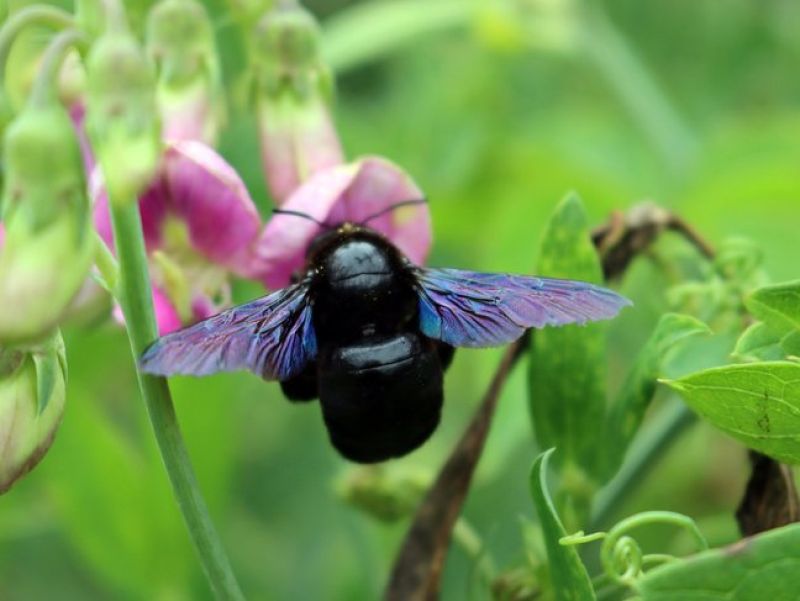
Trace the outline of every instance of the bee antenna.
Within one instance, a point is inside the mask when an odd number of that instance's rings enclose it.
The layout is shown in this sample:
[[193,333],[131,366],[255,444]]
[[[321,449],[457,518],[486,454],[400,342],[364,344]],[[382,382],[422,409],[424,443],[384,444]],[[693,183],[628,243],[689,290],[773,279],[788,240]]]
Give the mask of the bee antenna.
[[429,201],[425,197],[420,199],[414,199],[401,201],[393,204],[364,219],[360,225],[366,225],[371,221],[395,210],[402,207],[407,206],[425,204]]
[[273,215],[289,215],[303,218],[311,221],[323,228],[327,229],[331,229],[330,225],[324,222],[318,220],[312,216],[302,212],[288,209],[281,209],[277,208],[272,211]]

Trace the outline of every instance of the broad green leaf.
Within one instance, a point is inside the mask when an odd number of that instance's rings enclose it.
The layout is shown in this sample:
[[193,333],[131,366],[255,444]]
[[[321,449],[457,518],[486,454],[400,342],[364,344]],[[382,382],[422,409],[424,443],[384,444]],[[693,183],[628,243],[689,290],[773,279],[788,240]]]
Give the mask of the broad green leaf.
[[546,481],[548,459],[555,449],[551,449],[538,456],[534,462],[530,476],[530,490],[541,526],[548,557],[551,580],[556,601],[579,601],[596,599],[590,579],[574,545],[561,545],[559,541],[567,534],[559,518],[549,494]]
[[752,448],[783,462],[800,464],[800,364],[789,362],[767,362],[728,366],[701,371],[678,380],[666,382],[681,394],[685,401],[699,414],[720,429]]
[[788,325],[795,329],[800,329],[800,280],[761,288],[752,293],[746,302],[748,309],[758,318],[770,324]]
[[[604,432],[598,425],[604,422],[606,398],[605,325],[598,323],[585,326],[572,325],[535,331],[532,337],[529,374],[529,400],[534,429],[540,448],[558,447],[561,461],[574,464],[594,476],[599,476],[601,463],[597,450]],[[558,206],[545,231],[536,273],[544,276],[577,279],[598,283],[602,280],[601,264],[591,242],[585,212],[581,200],[573,194],[566,197]]]
[[739,338],[733,352],[733,356],[741,359],[761,361],[773,361],[783,359],[784,353],[781,342],[786,332],[778,327],[769,325],[763,322],[758,322],[748,327]]
[[702,552],[684,561],[676,561],[651,570],[636,584],[641,601],[795,601],[800,593],[800,524],[792,524],[739,542],[726,548]]
[[784,336],[781,340],[781,347],[785,355],[788,356],[800,357],[800,331],[792,331]]
[[701,334],[709,334],[710,330],[705,324],[691,316],[671,313],[662,316],[650,337],[638,355],[609,414],[607,430],[608,476],[613,475],[619,467],[630,442],[635,434],[654,395],[665,359],[669,351],[677,345],[691,337]]

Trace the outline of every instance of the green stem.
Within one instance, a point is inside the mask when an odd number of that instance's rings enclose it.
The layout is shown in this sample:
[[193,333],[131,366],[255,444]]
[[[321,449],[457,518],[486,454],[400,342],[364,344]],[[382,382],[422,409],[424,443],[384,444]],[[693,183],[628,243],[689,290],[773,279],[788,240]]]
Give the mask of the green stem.
[[29,98],[30,106],[43,107],[57,100],[58,80],[58,75],[64,60],[70,50],[85,39],[77,29],[68,29],[56,35],[45,50],[41,64],[33,84]]
[[610,87],[659,152],[673,173],[680,173],[692,164],[697,154],[698,144],[692,131],[651,73],[622,34],[618,31],[596,1],[592,6],[587,8],[586,22],[583,31],[583,48],[586,59],[593,62]]
[[589,531],[601,529],[619,508],[626,498],[649,472],[654,463],[659,460],[685,428],[696,420],[691,410],[680,400],[674,398],[657,418],[654,425],[644,430],[641,436],[633,444],[628,454],[628,458],[612,481],[602,489],[596,498],[589,527]]
[[74,19],[70,13],[57,7],[45,5],[32,5],[12,14],[0,29],[0,73],[4,73],[5,67],[10,50],[17,36],[26,28],[32,25],[42,25],[51,27],[58,30],[74,26]]
[[626,518],[613,527],[606,536],[600,549],[600,558],[606,575],[619,584],[631,586],[642,573],[645,563],[661,563],[671,560],[671,556],[661,554],[643,555],[636,541],[628,535],[629,531],[643,526],[655,524],[667,524],[686,530],[692,537],[699,550],[708,550],[708,543],[693,520],[687,516],[669,511],[647,511]]
[[101,0],[103,12],[106,22],[106,29],[116,32],[122,32],[127,31],[128,27],[126,12],[123,5],[122,0]]
[[435,2],[428,0],[391,0],[379,2],[358,4],[337,14],[325,24],[323,42],[323,57],[335,72],[343,72],[384,56],[405,45],[419,42],[420,37],[467,25],[473,17],[478,3],[474,0],[439,0]]
[[0,86],[4,86],[6,65],[11,48],[18,35],[26,28],[33,25],[42,25],[51,27],[57,30],[72,27],[75,23],[70,13],[62,9],[45,5],[32,5],[12,14],[0,30]]
[[95,264],[103,280],[102,285],[108,292],[115,296],[118,294],[119,276],[119,266],[114,256],[102,238],[95,231],[95,252],[94,254]]
[[[221,543],[209,516],[207,507],[199,489],[180,431],[166,379],[143,374],[137,370],[140,387],[168,475],[177,501],[213,592],[221,600],[244,600],[243,596]],[[111,216],[120,270],[120,300],[134,357],[138,358],[147,346],[158,337],[138,206],[135,201],[121,202],[117,199],[110,199]]]
[[453,529],[453,539],[462,549],[470,559],[474,561],[485,584],[490,585],[494,579],[496,570],[492,558],[488,555],[487,550],[480,537],[480,536],[464,517],[460,517],[456,522]]

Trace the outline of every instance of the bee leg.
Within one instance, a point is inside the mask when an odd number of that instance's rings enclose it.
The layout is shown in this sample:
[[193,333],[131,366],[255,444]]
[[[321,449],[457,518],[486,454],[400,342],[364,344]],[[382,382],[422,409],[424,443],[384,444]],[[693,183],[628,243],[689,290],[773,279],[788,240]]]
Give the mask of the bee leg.
[[317,367],[316,362],[310,362],[300,373],[287,380],[281,381],[280,383],[283,393],[289,401],[296,402],[305,402],[313,400],[318,397],[318,390]]
[[437,342],[437,348],[440,362],[442,370],[442,372],[446,371],[452,362],[454,355],[455,351],[455,347],[442,342]]

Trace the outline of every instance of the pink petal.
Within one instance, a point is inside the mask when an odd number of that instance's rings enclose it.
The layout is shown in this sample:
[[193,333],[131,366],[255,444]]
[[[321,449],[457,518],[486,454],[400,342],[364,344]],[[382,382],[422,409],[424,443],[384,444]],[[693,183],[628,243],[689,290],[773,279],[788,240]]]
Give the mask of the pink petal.
[[[382,233],[391,241],[413,262],[424,263],[432,240],[429,208],[427,204],[411,205],[388,210],[396,204],[406,201],[423,199],[424,195],[409,176],[393,163],[378,157],[367,157],[352,164],[330,168],[315,174],[288,198],[282,209],[304,213],[321,222],[334,225],[344,222],[362,223],[368,220],[367,226]],[[304,265],[306,248],[322,229],[310,220],[295,216],[277,214],[269,221],[258,243],[258,260],[253,270],[270,288],[286,286],[292,275]],[[387,209],[387,214],[369,219]]]
[[95,165],[95,160],[91,146],[85,128],[85,105],[81,102],[75,102],[69,109],[69,114],[79,142],[84,168],[86,173],[91,173]]
[[214,304],[208,296],[202,295],[198,295],[192,299],[192,306],[191,304],[193,321],[200,321],[216,314],[219,312],[220,308]]
[[[159,288],[154,286],[152,290],[152,296],[155,314],[159,335],[164,335],[173,331],[180,329],[183,325],[177,311],[174,307],[166,294]],[[123,313],[120,306],[116,305],[113,311],[113,317],[119,324],[124,325],[125,321]]]
[[315,98],[300,109],[280,102],[263,102],[259,110],[259,122],[262,162],[269,190],[276,204],[281,207],[293,192],[305,181],[320,171],[343,163],[344,155],[329,110],[323,99]]
[[205,85],[197,84],[193,89],[168,100],[160,104],[162,123],[162,136],[168,141],[191,140],[199,141],[213,146],[217,142],[218,116],[212,100],[208,96]]
[[[241,274],[245,273],[252,260],[252,246],[258,236],[260,225],[260,216],[242,180],[233,168],[209,146],[197,141],[178,141],[168,143],[158,177],[140,197],[139,205],[144,237],[148,253],[164,246],[163,231],[166,220],[171,217],[177,218],[186,224],[192,248],[212,261]],[[107,198],[99,168],[92,173],[90,191],[93,199],[95,225],[102,238],[111,246],[113,238]]]
[[[164,200],[160,202],[187,224],[192,246],[211,260],[237,271],[244,271],[250,260],[251,245],[257,238],[260,226],[260,217],[243,182],[234,169],[210,147],[200,142],[187,140],[170,143],[165,152],[162,176]],[[142,204],[143,216],[148,211],[156,211],[158,202],[151,205]]]
[[[151,252],[160,248],[162,242],[161,238],[163,222],[167,214],[168,200],[164,195],[163,184],[158,180],[147,189],[140,198],[139,205],[144,239],[147,250]],[[95,228],[100,236],[113,251],[114,245],[114,238],[107,196],[100,168],[96,167],[91,173],[89,181],[89,188],[93,206],[93,219]]]
[[[304,265],[306,249],[311,242],[323,229],[311,220],[291,215],[277,214],[269,221],[262,234],[257,246],[257,262],[252,271],[254,276],[261,277],[267,286],[274,288],[286,286],[289,282],[292,274]],[[353,165],[343,165],[322,171],[313,176],[289,198],[283,208],[304,213],[321,222],[325,222],[334,205],[353,181],[357,173],[357,167]]]
[[154,286],[153,291],[153,298],[154,308],[159,334],[164,335],[173,331],[180,329],[183,325],[177,311],[174,307],[166,294],[158,288]]
[[[427,204],[410,205],[389,210],[392,206],[405,201],[421,200],[425,198],[424,194],[409,176],[394,163],[379,157],[365,157],[358,162],[359,168],[358,174],[329,217],[333,222],[342,221],[362,223],[369,219],[367,226],[384,234],[391,241],[414,263],[424,264],[432,243],[432,228],[429,208]],[[369,218],[380,213],[386,209],[386,214],[373,219]]]

